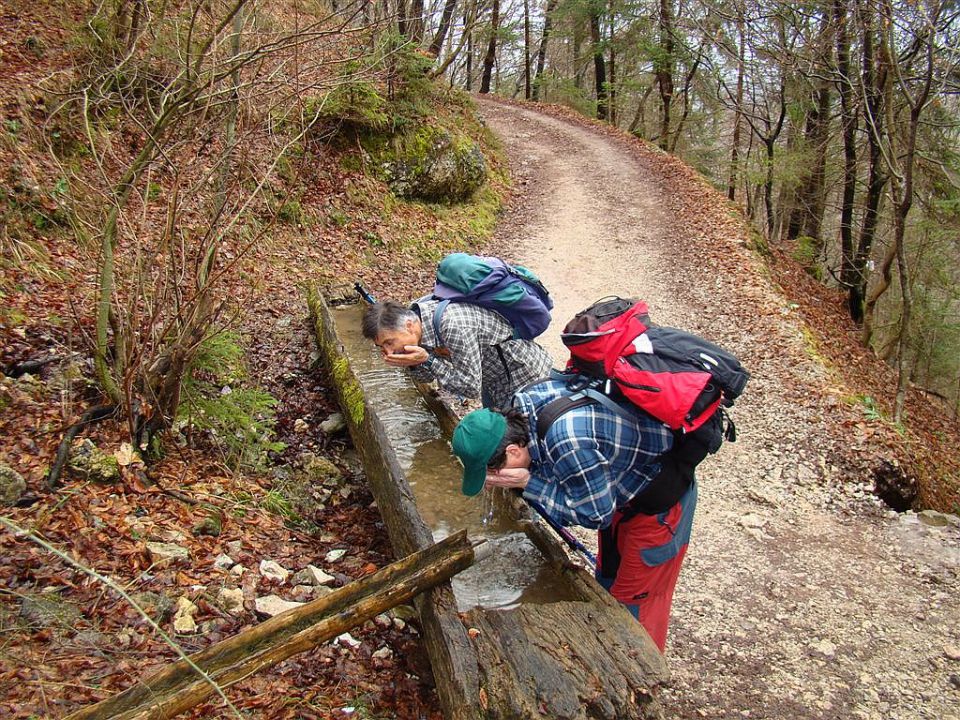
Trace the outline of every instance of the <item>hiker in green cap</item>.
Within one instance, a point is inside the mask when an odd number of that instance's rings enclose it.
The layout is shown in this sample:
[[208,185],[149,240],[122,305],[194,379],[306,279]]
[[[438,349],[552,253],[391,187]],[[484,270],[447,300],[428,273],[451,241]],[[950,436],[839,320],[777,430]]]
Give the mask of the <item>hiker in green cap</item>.
[[380,348],[387,364],[408,368],[415,379],[421,382],[435,380],[447,391],[481,401],[485,408],[507,406],[514,391],[549,374],[552,364],[549,354],[535,341],[515,338],[514,328],[498,312],[467,302],[451,303],[440,315],[436,312],[440,300],[425,297],[408,307],[392,301],[379,302],[368,307],[362,320],[362,333]]
[[502,412],[484,408],[465,415],[453,434],[452,448],[463,464],[462,492],[474,496],[486,486],[515,489],[555,526],[576,525],[600,530],[596,577],[643,625],[663,652],[673,594],[689,538],[698,491],[692,474],[667,472],[674,434],[666,425],[643,413],[625,414],[599,403],[578,404],[551,418],[546,406],[570,393],[563,382],[549,379],[523,389],[514,396],[513,407]]

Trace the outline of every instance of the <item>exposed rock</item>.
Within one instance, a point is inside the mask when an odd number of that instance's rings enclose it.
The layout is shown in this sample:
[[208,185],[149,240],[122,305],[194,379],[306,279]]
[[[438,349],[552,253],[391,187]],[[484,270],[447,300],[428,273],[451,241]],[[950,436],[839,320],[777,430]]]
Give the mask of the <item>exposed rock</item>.
[[960,661],[960,647],[952,645],[948,645],[944,647],[944,656],[953,661]]
[[395,618],[399,618],[406,621],[417,619],[418,615],[416,609],[410,605],[398,605],[390,610],[390,615]]
[[287,601],[275,595],[268,595],[256,599],[255,604],[255,609],[257,613],[271,617],[273,617],[294,608],[302,607],[305,603]]
[[328,459],[312,453],[303,453],[300,457],[306,482],[313,487],[320,486],[335,487],[341,485],[344,479],[342,473],[338,467]]
[[836,645],[830,641],[825,639],[813,642],[808,646],[812,653],[821,655],[828,659],[834,659],[836,652]]
[[326,554],[325,559],[328,562],[335,562],[343,558],[346,554],[348,550],[342,549],[335,549],[330,551]]
[[244,609],[244,597],[242,589],[238,588],[221,588],[217,595],[217,600],[218,606],[226,612],[232,615],[239,615],[243,613]]
[[187,634],[197,632],[197,626],[194,617],[199,608],[186,597],[182,596],[177,600],[176,609],[173,620],[173,627],[175,631],[180,634]]
[[187,540],[187,535],[180,530],[173,528],[169,528],[163,530],[160,534],[160,539],[164,542],[178,544]]
[[768,520],[764,517],[757,514],[748,514],[740,518],[739,522],[742,527],[750,529],[762,529],[767,524]]
[[225,554],[220,554],[216,559],[214,563],[214,567],[218,569],[224,570],[228,570],[235,565],[234,561],[229,555]]
[[321,585],[328,585],[336,580],[335,578],[313,565],[309,565],[300,571],[293,578],[293,583],[318,586]]
[[206,516],[195,525],[192,530],[192,534],[196,536],[207,536],[218,537],[222,531],[222,514],[217,510],[210,510]]
[[335,638],[335,643],[343,646],[347,646],[353,648],[357,648],[363,643],[348,633],[344,633]]
[[384,647],[372,653],[372,657],[383,660],[393,658],[393,652],[390,647],[384,646]]
[[295,420],[293,429],[295,433],[300,434],[306,433],[309,428],[309,424],[301,418]]
[[238,540],[227,542],[225,546],[227,553],[233,557],[238,557],[242,550],[242,541]]
[[290,592],[292,598],[297,601],[306,603],[315,599],[318,590],[322,589],[322,586],[300,584],[294,586]]
[[321,431],[328,435],[338,433],[346,428],[346,423],[342,414],[338,412],[330,414],[324,421],[320,423],[319,427]]
[[259,570],[261,575],[266,578],[281,583],[285,583],[291,572],[276,562],[271,560],[262,560],[259,566]]
[[950,516],[933,510],[923,510],[917,514],[920,522],[926,525],[934,527],[948,527],[951,523]]
[[116,457],[97,448],[95,444],[88,439],[84,439],[72,449],[69,464],[71,470],[84,479],[100,483],[114,483],[121,479],[119,462]]
[[459,201],[468,197],[484,183],[487,172],[485,159],[478,144],[466,136],[455,136],[446,130],[433,127],[425,127],[416,134],[401,138],[402,149],[398,151],[396,160],[383,163],[382,168],[393,192],[402,197],[441,201]]
[[146,547],[150,561],[153,566],[158,568],[167,566],[180,561],[188,561],[190,557],[189,551],[184,547],[172,543],[156,542],[147,542]]
[[0,505],[12,505],[18,501],[26,491],[26,483],[23,477],[17,472],[4,463],[0,463]]

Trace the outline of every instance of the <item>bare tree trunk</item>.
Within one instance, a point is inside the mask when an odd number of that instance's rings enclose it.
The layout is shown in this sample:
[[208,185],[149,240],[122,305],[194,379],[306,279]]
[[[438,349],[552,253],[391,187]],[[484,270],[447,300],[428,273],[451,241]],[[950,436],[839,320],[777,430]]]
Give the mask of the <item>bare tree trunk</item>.
[[866,267],[871,254],[879,220],[880,205],[887,178],[882,159],[882,140],[884,132],[884,99],[888,76],[889,61],[885,60],[884,44],[879,45],[880,61],[875,57],[875,33],[873,9],[871,3],[860,3],[863,32],[862,50],[863,56],[863,84],[865,95],[864,105],[868,145],[868,184],[863,219],[856,253],[853,260],[852,274],[849,280],[848,310],[852,319],[859,324],[863,322],[868,277]]
[[457,4],[457,0],[445,0],[444,6],[438,28],[429,47],[429,51],[434,57],[438,57],[448,33],[452,17]]
[[804,178],[796,198],[795,206],[791,210],[786,234],[787,240],[794,240],[801,235],[814,239],[818,257],[824,248],[821,233],[825,200],[824,189],[826,162],[826,150],[829,139],[830,101],[830,89],[827,83],[823,82],[815,95],[815,104],[808,114],[804,134],[805,144],[814,151],[814,162]]
[[766,168],[765,179],[763,189],[763,198],[766,217],[766,222],[767,238],[771,240],[774,236],[774,229],[775,219],[773,209],[773,166],[775,149],[776,137],[768,135],[764,140],[764,144],[766,149]]
[[467,34],[467,47],[466,70],[466,86],[465,88],[468,92],[472,90],[473,58],[473,34],[472,29]]
[[669,151],[675,153],[679,140],[682,135],[682,131],[690,111],[690,89],[694,78],[698,69],[703,56],[704,45],[701,45],[699,49],[696,57],[685,75],[682,92],[683,104],[682,102],[683,111],[678,123],[672,134]]
[[585,73],[586,71],[585,64],[581,62],[582,47],[584,38],[584,33],[579,23],[576,23],[573,32],[573,51],[574,73],[574,87],[579,90],[583,89]]
[[397,27],[398,31],[401,36],[407,36],[408,30],[408,24],[406,0],[397,0]]
[[499,28],[499,16],[500,4],[499,0],[493,0],[491,15],[491,25],[490,36],[484,61],[484,68],[479,93],[484,94],[489,93],[493,68],[495,62],[497,49],[497,40]]
[[615,24],[615,13],[613,5],[613,0],[609,0],[608,4],[609,26],[609,46],[610,52],[608,77],[607,81],[608,93],[608,114],[609,120],[612,125],[617,126],[618,122],[616,80]]
[[423,40],[425,22],[424,13],[424,0],[411,0],[410,11],[410,16],[408,20],[408,31],[412,42],[417,46],[421,44]]
[[600,12],[596,7],[592,7],[590,13],[590,25],[595,75],[595,91],[597,103],[597,119],[606,120],[608,116],[608,107],[606,73],[600,26]]
[[529,0],[524,0],[523,6],[524,10],[524,70],[525,92],[525,100],[530,100],[532,96],[531,67],[530,36],[530,17]]
[[547,0],[542,36],[537,57],[536,73],[532,90],[532,99],[537,102],[540,98],[542,76],[544,71],[548,40],[550,35],[553,13],[556,6],[557,0]]
[[635,115],[629,127],[629,132],[636,135],[638,127],[640,136],[644,136],[646,128],[645,121],[645,104],[653,89],[653,85],[648,85],[639,99]]
[[660,53],[653,63],[660,93],[662,107],[661,124],[658,142],[660,148],[667,151],[669,147],[671,117],[671,108],[674,90],[673,82],[674,51],[675,47],[673,23],[674,25],[672,0],[659,0],[659,36]]
[[745,43],[744,20],[742,14],[742,9],[738,8],[739,15],[737,20],[738,36],[738,49],[737,78],[734,123],[731,152],[730,169],[728,179],[727,196],[730,201],[734,201],[736,197],[736,187],[738,182],[739,168],[739,149],[743,119],[741,110],[743,102],[744,86],[745,54]]
[[840,225],[841,247],[841,281],[848,286],[853,279],[853,245],[852,234],[853,214],[857,177],[857,153],[856,146],[857,114],[853,104],[854,86],[850,75],[849,58],[849,39],[847,17],[847,0],[834,0],[833,15],[836,34],[838,87],[841,106],[841,117],[844,152],[844,170]]
[[[902,306],[898,358],[898,385],[894,408],[894,421],[898,422],[902,420],[907,388],[911,374],[910,337],[913,303],[913,296],[905,245],[906,221],[913,204],[914,194],[914,172],[920,119],[931,92],[934,74],[935,58],[934,47],[936,27],[932,22],[925,26],[926,38],[917,38],[926,57],[926,66],[921,77],[923,84],[912,98],[904,87],[911,108],[906,140],[902,154],[891,152],[891,158],[901,157],[902,180],[896,171],[891,174],[891,194],[896,203],[895,214],[895,239]],[[888,107],[887,128],[892,134],[895,128],[892,115],[892,108]],[[891,23],[894,16],[888,0],[883,5]],[[893,58],[892,41],[888,41],[889,56]]]

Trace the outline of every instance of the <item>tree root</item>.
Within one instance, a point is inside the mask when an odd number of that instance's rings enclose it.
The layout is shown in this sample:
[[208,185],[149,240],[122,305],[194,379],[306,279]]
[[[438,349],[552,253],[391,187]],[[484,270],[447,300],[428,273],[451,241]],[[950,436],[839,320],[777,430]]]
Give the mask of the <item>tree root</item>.
[[68,459],[71,446],[74,439],[86,425],[102,420],[113,415],[118,407],[113,404],[97,405],[87,410],[81,417],[79,421],[68,428],[58,448],[55,461],[47,477],[47,485],[50,490],[54,490],[58,487],[60,475]]
[[61,358],[56,355],[51,355],[10,365],[2,368],[3,374],[10,378],[18,378],[26,374],[34,374],[50,363],[60,360]]

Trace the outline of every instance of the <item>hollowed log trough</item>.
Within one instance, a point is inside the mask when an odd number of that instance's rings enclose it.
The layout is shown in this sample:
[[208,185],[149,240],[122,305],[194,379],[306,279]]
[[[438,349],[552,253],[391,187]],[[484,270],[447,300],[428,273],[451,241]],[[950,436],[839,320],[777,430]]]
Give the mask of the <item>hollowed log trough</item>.
[[[568,584],[576,600],[493,609],[477,608],[460,613],[449,581],[415,598],[441,705],[447,720],[594,719],[663,718],[655,692],[667,677],[665,661],[642,626],[595,581],[591,573],[570,558],[559,539],[540,521],[532,517],[522,500],[511,497],[507,501],[533,543]],[[338,338],[329,303],[320,289],[307,291],[320,355],[329,373],[395,553],[401,557],[433,544],[433,535],[419,513],[412,490],[387,437],[386,428],[364,396],[363,389]],[[434,397],[430,403],[446,433],[456,422],[454,413]]]

